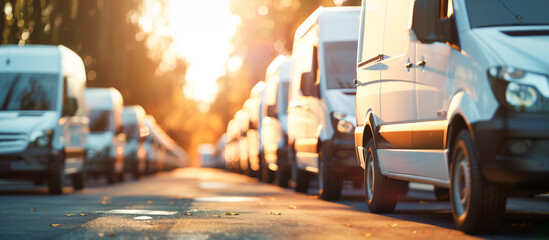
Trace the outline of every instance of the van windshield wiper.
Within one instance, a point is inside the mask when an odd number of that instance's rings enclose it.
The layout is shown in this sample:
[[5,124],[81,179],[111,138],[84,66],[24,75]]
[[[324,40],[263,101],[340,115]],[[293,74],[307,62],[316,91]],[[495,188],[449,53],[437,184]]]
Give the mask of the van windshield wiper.
[[532,25],[530,26],[545,25],[549,25],[549,23],[507,23],[503,24],[496,24],[482,25],[476,26],[479,28],[488,27],[492,27],[509,26],[525,26]]
[[7,110],[7,108],[12,97],[14,90],[15,87],[19,81],[19,77],[15,77],[17,78],[13,79],[13,82],[11,82],[11,86],[8,88],[8,92],[5,98],[1,108],[0,109],[1,110]]

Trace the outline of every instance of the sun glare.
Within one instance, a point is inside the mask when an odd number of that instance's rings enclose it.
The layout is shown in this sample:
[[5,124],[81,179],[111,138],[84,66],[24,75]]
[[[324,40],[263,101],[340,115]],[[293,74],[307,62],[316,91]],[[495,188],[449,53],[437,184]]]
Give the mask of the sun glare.
[[[162,53],[151,53],[151,55],[160,54],[162,61],[157,71],[158,75],[173,69],[177,59],[184,59],[188,64],[187,72],[183,92],[186,98],[209,104],[214,101],[218,90],[217,79],[226,74],[228,66],[227,62],[231,56],[231,40],[241,20],[238,16],[232,15],[228,4],[229,0],[214,0],[210,1],[190,0],[145,0],[141,17],[138,22],[144,33],[149,35],[147,46],[153,50],[160,47]],[[173,41],[168,43],[158,40],[169,36]],[[231,63],[229,71],[234,71],[238,64]]]

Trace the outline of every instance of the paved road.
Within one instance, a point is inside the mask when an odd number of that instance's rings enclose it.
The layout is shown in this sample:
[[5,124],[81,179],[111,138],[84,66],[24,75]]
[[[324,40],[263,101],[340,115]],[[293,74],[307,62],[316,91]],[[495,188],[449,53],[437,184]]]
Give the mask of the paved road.
[[122,184],[107,186],[100,180],[93,180],[85,190],[60,196],[47,195],[47,188],[24,183],[0,183],[0,239],[203,239],[425,239],[504,239],[549,238],[549,202],[546,198],[528,199],[510,199],[505,224],[498,235],[470,236],[456,230],[452,222],[449,202],[435,202],[432,192],[417,186],[412,188],[408,195],[400,201],[394,214],[372,214],[368,212],[360,190],[345,189],[343,201],[331,202],[319,200],[312,190],[308,195],[295,193],[291,190],[259,183],[255,179],[215,169],[186,168],[146,177],[139,181],[128,181]]

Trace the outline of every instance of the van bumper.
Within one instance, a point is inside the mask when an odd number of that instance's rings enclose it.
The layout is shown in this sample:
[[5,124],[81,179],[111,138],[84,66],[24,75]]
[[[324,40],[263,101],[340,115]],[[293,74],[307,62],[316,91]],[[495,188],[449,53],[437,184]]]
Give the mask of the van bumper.
[[322,142],[321,144],[326,151],[328,156],[332,156],[328,162],[328,166],[330,170],[340,174],[346,178],[355,178],[362,177],[363,173],[362,169],[357,162],[355,151],[355,144],[354,137],[351,133],[351,135]]
[[48,177],[48,173],[53,170],[53,167],[56,166],[56,161],[63,161],[63,155],[61,151],[57,151],[50,148],[30,148],[20,152],[0,154],[0,178],[5,179],[44,179]]
[[490,181],[514,185],[527,185],[538,189],[549,190],[549,114],[511,112],[507,110],[501,109],[496,112],[493,119],[483,122],[473,124],[474,136],[479,153],[480,161],[483,173],[486,179]]
[[109,169],[109,168],[111,161],[110,154],[110,150],[106,148],[107,149],[97,150],[88,149],[87,156],[87,171],[90,173],[95,173],[93,174],[102,173],[106,173]]

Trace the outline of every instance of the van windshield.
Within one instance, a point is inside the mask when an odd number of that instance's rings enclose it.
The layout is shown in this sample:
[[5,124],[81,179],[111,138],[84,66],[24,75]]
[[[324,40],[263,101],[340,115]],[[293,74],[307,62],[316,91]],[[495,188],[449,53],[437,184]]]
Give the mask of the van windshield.
[[56,109],[58,93],[58,82],[59,75],[53,74],[25,73],[0,73],[0,111],[9,111],[32,110],[47,111]]
[[90,118],[90,125],[89,123],[90,132],[104,132],[109,131],[114,128],[110,126],[112,125],[111,121],[111,112],[106,110],[91,110],[89,120]]
[[545,0],[466,0],[467,11],[469,16],[469,20],[472,28],[499,26],[522,25],[549,25],[549,14],[547,14],[547,9],[549,9],[549,1]]
[[350,41],[348,42],[328,42],[324,43],[324,55],[326,56],[325,60],[326,78],[328,89],[355,88],[353,81],[356,75],[356,64],[357,46],[357,42]]

